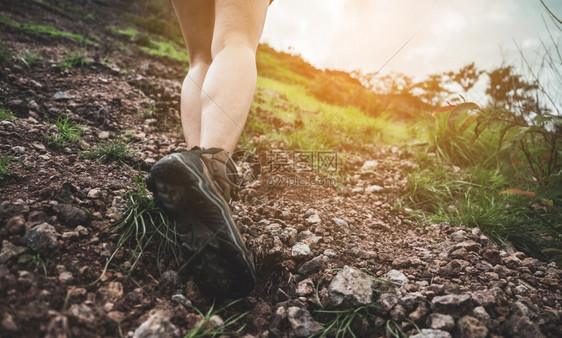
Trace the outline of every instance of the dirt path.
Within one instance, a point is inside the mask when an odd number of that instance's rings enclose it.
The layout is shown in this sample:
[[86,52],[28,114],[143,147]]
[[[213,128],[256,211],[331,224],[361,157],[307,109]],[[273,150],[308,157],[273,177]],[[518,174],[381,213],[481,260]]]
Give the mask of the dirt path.
[[[11,156],[10,175],[0,181],[0,337],[72,336],[95,337],[153,333],[161,337],[183,335],[196,326],[200,317],[186,302],[206,312],[212,301],[201,296],[191,279],[176,279],[177,261],[168,255],[158,266],[156,259],[157,248],[149,247],[131,276],[125,276],[131,249],[121,251],[101,279],[96,282],[120,238],[109,227],[122,216],[128,192],[132,190],[140,171],[144,177],[152,164],[162,156],[186,148],[179,135],[178,94],[183,68],[164,58],[149,56],[104,28],[118,22],[114,9],[94,2],[80,2],[96,19],[88,19],[27,0],[4,2],[0,7],[0,15],[15,21],[51,25],[61,30],[99,37],[95,45],[86,45],[72,38],[37,35],[0,22],[1,43],[15,55],[0,66],[0,107],[14,112],[14,119],[0,121],[0,154]],[[407,171],[414,167],[409,153],[395,147],[372,146],[363,158],[348,158],[344,169],[356,173],[342,186],[280,184],[266,168],[269,154],[265,150],[258,153],[264,169],[261,179],[243,190],[232,211],[256,261],[260,280],[251,295],[219,315],[224,319],[235,313],[250,312],[236,324],[246,324],[240,336],[308,336],[327,326],[337,315],[318,311],[324,309],[357,309],[370,315],[358,316],[351,326],[359,336],[386,336],[399,329],[411,335],[424,328],[425,337],[522,337],[562,337],[562,271],[517,252],[495,246],[476,229],[451,228],[448,224],[412,224],[407,215],[393,207],[397,197],[405,188]],[[120,137],[135,153],[129,160],[100,163],[80,155],[82,151]],[[52,122],[64,115],[85,127],[80,141],[57,147],[50,145],[45,136],[55,132]],[[63,67],[59,63],[74,50],[82,51],[89,63],[83,67]],[[26,51],[41,55],[32,65],[23,61]],[[119,43],[131,46],[119,51]]]

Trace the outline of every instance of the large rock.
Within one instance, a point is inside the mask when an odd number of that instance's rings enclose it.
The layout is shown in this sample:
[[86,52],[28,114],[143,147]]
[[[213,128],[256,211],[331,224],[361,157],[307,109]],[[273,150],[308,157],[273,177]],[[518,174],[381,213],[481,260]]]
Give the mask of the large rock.
[[308,310],[297,307],[289,307],[287,310],[288,321],[291,327],[290,332],[290,336],[295,337],[308,337],[320,331],[324,328],[323,325],[315,321],[311,316]]
[[46,253],[57,246],[57,234],[55,228],[51,225],[47,223],[42,223],[26,231],[24,236],[24,240],[25,244],[35,251],[42,253]]
[[471,316],[464,316],[459,319],[457,324],[459,333],[459,337],[464,338],[485,338],[488,334],[488,330],[484,324],[477,319]]
[[161,311],[157,311],[153,314],[134,331],[133,338],[157,338],[178,337],[180,336],[180,332],[178,328],[171,322],[169,317],[165,313]]
[[334,306],[358,306],[370,304],[372,301],[373,285],[374,283],[368,275],[360,271],[346,265],[333,279],[328,288],[330,304]]
[[471,297],[467,294],[458,295],[452,294],[448,294],[450,295],[437,296],[432,299],[432,309],[436,312],[442,313],[449,314],[456,318],[457,318],[467,313],[472,310]]

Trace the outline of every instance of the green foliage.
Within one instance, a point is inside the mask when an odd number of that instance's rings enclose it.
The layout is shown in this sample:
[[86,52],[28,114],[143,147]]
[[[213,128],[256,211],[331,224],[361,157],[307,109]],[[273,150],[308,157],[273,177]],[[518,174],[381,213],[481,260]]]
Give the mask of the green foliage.
[[113,161],[117,161],[123,164],[133,156],[133,152],[129,151],[128,148],[130,144],[123,141],[121,138],[111,140],[110,138],[103,143],[95,146],[93,150],[85,151],[81,152],[79,156],[93,159],[101,163],[105,163]]
[[[370,304],[358,307],[340,310],[318,310],[315,312],[335,316],[333,320],[328,323],[322,331],[318,333],[318,337],[324,337],[335,334],[335,337],[345,337],[347,334],[353,337],[357,337],[353,329],[353,324],[357,321],[363,320],[367,321],[371,320],[381,313],[381,307],[371,302]],[[379,326],[375,326],[372,330],[373,332],[380,328],[384,324],[384,320]]]
[[10,163],[14,161],[14,157],[7,155],[0,155],[0,180],[1,180],[10,175],[10,170],[9,172],[8,166]]
[[139,178],[135,179],[134,188],[126,196],[128,203],[123,213],[123,217],[117,222],[112,225],[111,230],[114,233],[121,233],[113,253],[108,259],[101,275],[103,275],[119,251],[130,252],[129,260],[131,264],[127,272],[130,275],[135,269],[140,260],[149,246],[157,246],[156,258],[159,271],[162,272],[161,260],[171,252],[176,261],[179,261],[179,255],[178,234],[175,228],[175,224],[168,219],[155,204],[153,199],[148,193],[146,189],[141,175],[139,173]]
[[46,138],[47,142],[51,145],[58,148],[66,147],[70,144],[79,142],[81,138],[81,134],[83,133],[83,128],[82,126],[71,121],[68,116],[59,116],[55,122],[55,123],[51,125],[57,129],[56,133],[47,135]]
[[26,67],[30,68],[40,60],[42,56],[40,54],[27,50],[22,52],[18,55],[18,60],[20,60]]
[[82,68],[87,67],[90,63],[87,59],[83,51],[74,51],[67,55],[65,56],[62,61],[57,64],[58,66],[70,68],[76,67],[78,68]]
[[1,108],[0,111],[0,120],[13,120],[14,118],[13,114],[10,110],[3,108]]
[[[77,42],[85,43],[91,45],[97,45],[94,41],[79,34],[63,31],[57,29],[52,26],[34,24],[32,23],[21,23],[14,20],[5,16],[0,16],[0,24],[6,25],[15,29],[21,30],[28,34],[39,36],[45,36],[55,38],[59,37],[68,38],[73,40]],[[93,40],[97,37],[92,36]]]
[[18,264],[25,264],[30,265],[34,267],[34,272],[36,272],[40,269],[43,273],[44,277],[47,277],[47,261],[44,260],[39,253],[35,254],[27,254],[20,256],[18,260]]
[[191,330],[188,333],[184,338],[212,337],[228,335],[235,335],[241,332],[244,328],[245,324],[234,330],[229,329],[249,313],[249,311],[242,313],[236,313],[225,319],[221,325],[215,327],[211,319],[212,317],[220,314],[240,301],[241,300],[236,300],[216,310],[214,308],[214,302],[208,311],[204,313],[195,307],[191,306],[203,319]]
[[[12,56],[12,54],[9,49],[5,46],[0,44],[0,65],[7,63],[11,58]],[[1,21],[1,16],[0,19]]]

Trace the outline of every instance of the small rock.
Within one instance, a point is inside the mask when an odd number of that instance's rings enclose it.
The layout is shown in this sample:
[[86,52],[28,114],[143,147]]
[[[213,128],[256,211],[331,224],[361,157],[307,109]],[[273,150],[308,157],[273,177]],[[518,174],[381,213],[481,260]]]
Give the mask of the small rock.
[[78,233],[80,237],[81,236],[87,236],[89,233],[88,229],[81,225],[78,225],[75,229],[74,231]]
[[27,248],[23,247],[19,247],[6,240],[2,240],[2,247],[0,253],[0,264],[6,263],[7,261],[13,257],[15,257],[25,252]]
[[66,101],[74,98],[74,96],[67,92],[64,92],[61,91],[57,92],[53,95],[53,99],[58,102]]
[[336,257],[337,255],[337,254],[334,250],[330,249],[325,249],[327,250],[324,250],[323,254],[328,257]]
[[291,252],[291,256],[296,259],[302,259],[308,257],[312,254],[310,247],[306,244],[305,243],[297,242],[292,248]]
[[58,204],[53,206],[53,208],[57,215],[63,225],[73,227],[84,224],[87,221],[88,217],[86,212],[79,208],[69,204]]
[[408,283],[409,279],[400,271],[393,269],[386,273],[384,277],[388,280],[392,282],[397,283],[402,285]]
[[102,140],[106,140],[109,139],[109,135],[110,135],[108,131],[100,131],[98,134],[98,139]]
[[440,330],[432,329],[427,329],[423,328],[425,329],[421,329],[421,332],[410,336],[410,338],[451,338],[451,334],[448,332]]
[[477,319],[471,316],[464,316],[459,319],[457,324],[459,333],[459,337],[468,338],[485,338],[488,334],[488,330],[484,324]]
[[361,168],[361,171],[373,171],[377,168],[378,164],[378,161],[374,160],[367,160],[369,161],[365,161]]
[[436,313],[431,313],[427,319],[426,323],[429,327],[433,329],[449,331],[453,329],[455,325],[455,322],[452,316],[444,314]]
[[6,223],[5,228],[8,234],[20,234],[24,232],[25,228],[25,220],[24,216],[20,214],[21,215],[14,216],[9,219]]
[[180,337],[180,331],[162,311],[157,311],[153,314],[134,331],[133,338],[157,338],[176,337]]
[[320,255],[308,261],[298,268],[298,272],[303,275],[307,276],[320,270],[323,268],[328,260],[326,256],[322,255]]
[[25,153],[25,147],[21,146],[15,146],[11,148],[14,153],[18,155],[21,155]]
[[365,187],[364,193],[366,194],[370,194],[383,191],[384,189],[384,188],[378,185],[372,185],[366,188]]
[[466,241],[456,244],[453,248],[453,250],[457,250],[463,248],[467,250],[469,252],[477,252],[480,250],[481,246],[481,244],[471,240],[467,241]]
[[77,318],[82,321],[87,322],[93,322],[95,319],[95,314],[93,310],[91,308],[84,304],[73,304],[69,310],[69,314]]
[[451,234],[451,239],[456,242],[461,242],[467,239],[465,235],[466,235],[466,231],[462,230],[459,230]]
[[99,199],[103,197],[103,195],[102,190],[98,188],[93,188],[95,189],[92,189],[88,192],[87,197],[91,199]]
[[174,294],[171,298],[171,299],[179,304],[180,304],[187,308],[191,307],[192,304],[193,303],[182,294]]
[[323,238],[321,236],[317,236],[309,230],[304,230],[298,234],[298,240],[303,243],[310,245],[313,245],[319,242],[319,240]]
[[341,305],[346,306],[358,306],[370,304],[372,300],[373,286],[373,282],[368,275],[360,271],[346,265],[333,279],[328,288],[330,303],[333,306],[337,306]]
[[25,244],[35,251],[41,253],[45,253],[57,246],[57,234],[55,228],[51,225],[47,223],[42,223],[27,231],[24,236],[24,240]]
[[2,317],[1,325],[6,331],[10,331],[14,332],[18,330],[18,328],[14,320],[12,315],[6,312],[5,312]]
[[72,273],[67,271],[63,271],[65,272],[60,273],[58,278],[61,283],[66,284],[72,283],[74,281],[74,277]]
[[496,298],[493,292],[488,290],[481,290],[479,291],[475,291],[471,293],[471,297],[474,303],[481,306],[485,307],[489,307],[495,304],[496,300]]
[[291,328],[290,335],[297,337],[308,337],[315,334],[323,329],[324,327],[323,325],[315,321],[311,316],[308,310],[297,307],[289,307],[287,310],[287,318],[289,322]]
[[306,223],[310,225],[314,225],[315,224],[321,223],[321,219],[319,215],[316,213],[314,213],[306,219]]
[[69,329],[68,323],[68,319],[66,316],[58,315],[51,319],[49,323],[45,337],[50,338],[54,338],[71,337],[71,333]]
[[396,268],[407,268],[411,266],[411,261],[409,258],[405,257],[399,257],[395,259],[394,259],[392,263],[392,266]]
[[296,291],[297,296],[307,296],[313,294],[313,293],[315,289],[312,279],[308,278],[298,283]]
[[340,218],[335,218],[335,217],[331,219],[332,223],[338,227],[339,228],[341,228],[347,231],[349,230],[349,226],[347,222],[344,220]]
[[71,231],[69,232],[63,232],[62,237],[63,241],[64,240],[74,239],[79,237],[79,233],[75,231]]
[[532,321],[529,317],[525,316],[520,317],[518,316],[510,316],[510,318],[506,321],[505,325],[506,331],[512,337],[534,337],[541,338],[545,336],[541,331],[537,324]]
[[490,315],[487,312],[484,307],[480,306],[478,306],[473,309],[472,313],[474,317],[484,322],[488,321],[490,319]]
[[472,308],[470,295],[466,294],[458,295],[452,294],[448,294],[450,295],[437,296],[432,299],[432,308],[435,312],[446,313],[451,315],[457,318],[470,311]]
[[378,303],[382,308],[385,311],[390,311],[399,301],[398,297],[395,294],[391,293],[382,293],[379,298]]
[[29,207],[26,203],[21,200],[19,200],[15,202],[11,202],[6,200],[7,201],[3,201],[0,205],[0,218],[8,218],[21,214],[29,212]]
[[390,315],[393,320],[397,322],[398,322],[405,318],[406,314],[406,310],[404,308],[401,304],[398,304],[394,306],[390,312]]

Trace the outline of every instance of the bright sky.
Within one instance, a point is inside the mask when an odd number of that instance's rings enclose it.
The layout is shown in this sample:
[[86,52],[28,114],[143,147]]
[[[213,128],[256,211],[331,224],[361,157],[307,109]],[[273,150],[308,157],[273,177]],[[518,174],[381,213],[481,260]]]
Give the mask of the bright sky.
[[[262,39],[276,49],[300,54],[308,61],[320,68],[329,68],[349,71],[358,69],[365,73],[377,71],[411,36],[416,35],[383,69],[382,73],[394,71],[419,78],[429,74],[459,69],[474,61],[479,68],[488,70],[502,63],[502,58],[511,63],[520,59],[515,43],[517,42],[531,58],[540,48],[540,40],[549,41],[548,33],[543,22],[543,18],[553,27],[551,20],[538,0],[295,0],[275,0],[270,7]],[[544,0],[553,12],[562,18],[562,0]],[[558,41],[562,40],[562,33],[554,28],[552,32]]]

